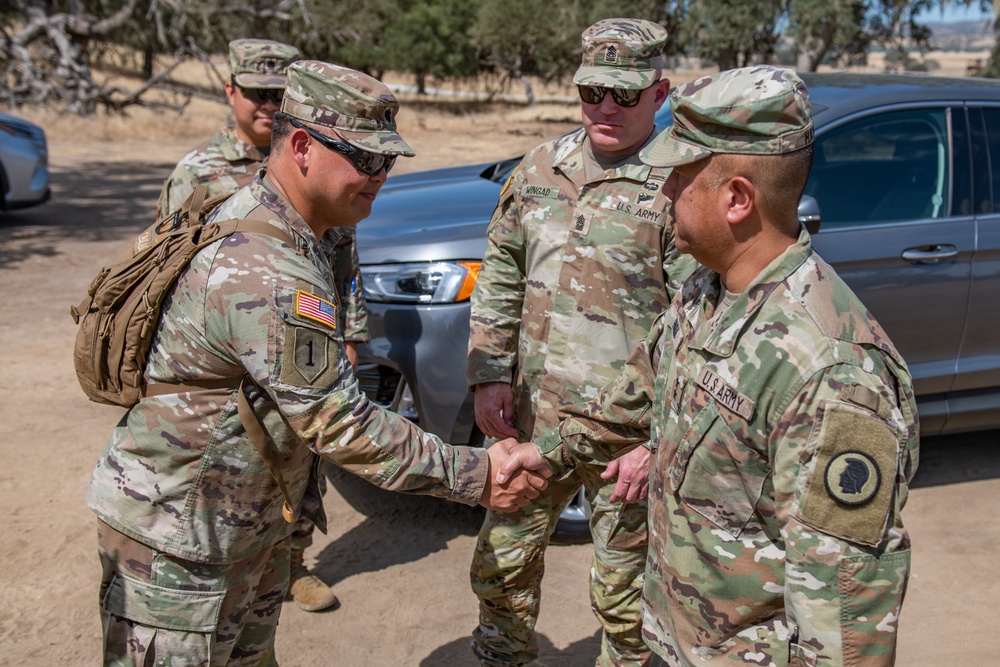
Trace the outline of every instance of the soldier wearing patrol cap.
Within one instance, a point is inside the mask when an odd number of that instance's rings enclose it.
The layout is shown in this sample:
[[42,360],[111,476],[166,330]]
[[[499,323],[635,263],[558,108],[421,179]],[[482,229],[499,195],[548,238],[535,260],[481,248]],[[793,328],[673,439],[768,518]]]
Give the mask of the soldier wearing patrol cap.
[[647,163],[674,169],[666,185],[672,199],[677,247],[702,263],[618,377],[594,402],[512,458],[535,464],[540,449],[558,474],[582,461],[615,453],[650,437],[656,451],[650,493],[650,549],[643,596],[645,640],[668,665],[736,664],[842,666],[893,665],[900,612],[909,572],[910,538],[900,516],[918,460],[918,423],[910,373],[886,334],[838,275],[811,248],[810,237],[797,220],[797,204],[807,180],[812,159],[813,127],[807,88],[794,72],[767,65],[722,72],[677,88],[671,100],[674,124],[642,152]]
[[[275,114],[273,154],[254,180],[216,209],[205,223],[235,219],[253,224],[200,250],[179,277],[164,306],[145,373],[149,391],[116,426],[93,474],[86,501],[98,518],[98,542],[103,570],[100,594],[106,664],[275,665],[274,635],[289,577],[291,518],[317,497],[318,455],[385,489],[432,495],[509,510],[537,495],[543,476],[526,476],[503,488],[492,483],[491,472],[506,456],[505,449],[455,448],[374,404],[361,392],[345,354],[331,251],[341,232],[366,217],[397,156],[414,154],[396,130],[397,101],[385,85],[362,73],[312,60],[291,64],[281,113]],[[268,436],[274,473],[252,443],[240,415],[247,406]],[[312,519],[323,524],[322,505]]]
[[270,150],[272,118],[280,105],[287,67],[299,58],[299,51],[294,47],[280,42],[260,39],[237,39],[229,43],[230,80],[225,85],[225,92],[235,120],[234,127],[225,127],[209,139],[193,149],[182,158],[164,184],[157,204],[157,218],[176,211],[199,184],[206,185],[208,198],[231,193],[250,182]]
[[[250,183],[270,151],[273,115],[278,111],[285,85],[287,67],[299,58],[299,52],[295,47],[276,41],[257,39],[237,39],[229,43],[230,81],[226,83],[225,91],[235,119],[234,127],[225,127],[183,157],[163,186],[158,205],[158,216],[177,210],[199,185],[206,186],[206,199],[229,194]],[[346,351],[353,365],[357,363],[356,344],[370,341],[367,325],[367,312],[360,272],[354,230],[345,231],[336,247],[338,275],[336,281],[344,307],[341,312]],[[298,523],[292,542],[292,572],[288,594],[305,611],[320,611],[334,606],[339,600],[327,585],[309,572],[304,563],[305,550],[311,546],[314,524],[304,516]],[[325,492],[325,480],[321,480],[321,492]]]
[[[582,34],[583,58],[574,78],[581,98],[583,129],[532,149],[512,173],[490,222],[488,248],[472,299],[468,384],[475,393],[476,423],[488,437],[530,439],[557,425],[560,408],[592,397],[616,373],[695,264],[674,252],[663,187],[670,170],[643,165],[637,153],[655,137],[654,114],[668,98],[669,82],[664,76],[662,51],[667,35],[660,25],[639,19],[606,19],[591,26]],[[598,665],[646,665],[650,654],[641,637],[639,602],[646,551],[646,504],[649,450],[640,449],[619,461],[582,466],[527,507],[511,515],[488,512],[481,530],[471,571],[472,588],[480,600],[480,616],[471,648],[483,665],[523,665],[538,657],[534,628],[539,609],[544,554],[562,509],[584,488],[593,509],[591,532],[595,547],[591,586],[592,607],[604,629]]]

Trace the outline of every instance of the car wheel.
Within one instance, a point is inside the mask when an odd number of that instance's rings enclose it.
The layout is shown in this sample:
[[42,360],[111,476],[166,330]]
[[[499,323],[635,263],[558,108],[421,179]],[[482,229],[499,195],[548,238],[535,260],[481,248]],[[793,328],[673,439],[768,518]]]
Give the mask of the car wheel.
[[575,497],[563,511],[560,516],[550,542],[557,544],[580,544],[590,542],[592,538],[590,530],[590,521],[592,514],[592,508],[582,485]]

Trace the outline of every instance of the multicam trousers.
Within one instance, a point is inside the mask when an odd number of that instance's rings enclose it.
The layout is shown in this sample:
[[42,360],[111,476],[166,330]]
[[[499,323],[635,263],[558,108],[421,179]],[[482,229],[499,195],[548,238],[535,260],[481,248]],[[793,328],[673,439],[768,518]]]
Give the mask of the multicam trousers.
[[209,565],[185,560],[160,552],[130,538],[98,521],[98,545],[103,571],[100,593],[100,611],[104,635],[104,665],[117,667],[230,666],[275,666],[274,637],[289,575],[289,538],[285,539],[246,560],[231,564]]
[[578,465],[576,474],[566,479],[551,483],[539,498],[512,514],[488,511],[480,532],[471,569],[472,588],[480,600],[480,624],[473,632],[472,650],[484,666],[504,667],[525,665],[538,657],[538,646],[533,634],[539,611],[545,551],[561,511],[584,485],[593,508],[591,527],[595,550],[591,573],[590,592],[592,607],[603,627],[602,648],[596,664],[602,667],[646,666],[651,654],[641,638],[641,596],[647,549],[646,503],[625,504],[608,501],[615,486],[599,478],[603,467]]

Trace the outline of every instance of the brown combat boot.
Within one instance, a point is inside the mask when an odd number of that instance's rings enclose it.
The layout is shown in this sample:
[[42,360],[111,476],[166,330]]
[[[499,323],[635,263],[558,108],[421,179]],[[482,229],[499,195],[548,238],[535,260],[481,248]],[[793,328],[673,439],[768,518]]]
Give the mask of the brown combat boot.
[[287,596],[292,598],[302,610],[312,612],[324,610],[338,604],[338,599],[331,589],[320,580],[309,572],[303,563],[303,552],[293,549],[291,556],[290,578]]

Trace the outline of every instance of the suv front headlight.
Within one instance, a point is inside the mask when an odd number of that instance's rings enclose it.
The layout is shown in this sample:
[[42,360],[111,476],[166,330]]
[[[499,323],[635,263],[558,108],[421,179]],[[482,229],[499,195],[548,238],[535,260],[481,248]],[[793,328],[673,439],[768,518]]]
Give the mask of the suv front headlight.
[[370,265],[360,267],[366,299],[377,302],[418,303],[422,304],[459,302],[469,299],[482,265],[480,261],[457,261],[449,262]]

